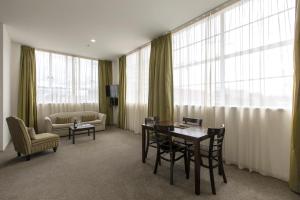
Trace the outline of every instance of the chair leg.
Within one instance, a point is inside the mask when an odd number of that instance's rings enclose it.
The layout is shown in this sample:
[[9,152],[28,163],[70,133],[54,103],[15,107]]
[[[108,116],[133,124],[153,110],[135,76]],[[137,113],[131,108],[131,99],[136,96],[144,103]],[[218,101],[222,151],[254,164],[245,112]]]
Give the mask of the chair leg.
[[189,165],[188,167],[189,163],[188,152],[189,151],[185,150],[184,155],[184,161],[185,167],[186,179],[189,179]]
[[147,139],[146,144],[146,149],[145,158],[147,158],[149,147],[150,143],[149,138],[150,140],[149,136],[149,132],[147,130],[147,132],[146,141]]
[[227,179],[225,173],[223,162],[221,160],[220,167],[223,178],[224,183],[227,183]]
[[218,173],[221,177],[222,173],[222,169],[221,167],[222,161],[222,151],[219,152],[218,161]]
[[17,152],[17,156],[20,157],[21,155],[21,153],[19,152]]
[[26,161],[30,161],[31,156],[29,155],[26,156]]
[[161,149],[157,148],[156,160],[155,163],[154,172],[152,173],[156,174],[157,172],[158,162],[159,164],[160,158],[160,150]]
[[171,162],[170,171],[170,184],[173,185],[174,184],[173,181],[173,174],[174,164],[175,156],[175,152],[170,152],[170,158]]
[[55,153],[57,151],[57,147],[54,147],[53,150]]
[[214,175],[213,170],[212,161],[210,158],[209,163],[209,165],[210,179],[212,192],[215,196],[216,192],[214,180]]
[[161,157],[159,157],[159,159],[158,163],[161,167]]

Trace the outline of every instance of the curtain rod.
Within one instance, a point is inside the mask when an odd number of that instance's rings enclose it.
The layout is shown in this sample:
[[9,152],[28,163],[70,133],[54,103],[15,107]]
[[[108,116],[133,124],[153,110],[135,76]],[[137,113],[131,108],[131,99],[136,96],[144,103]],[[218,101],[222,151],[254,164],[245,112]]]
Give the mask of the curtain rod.
[[101,59],[97,58],[95,58],[84,56],[77,55],[68,53],[61,52],[52,50],[43,49],[39,48],[35,48],[36,50],[41,51],[52,53],[61,54],[68,56],[76,57],[80,58],[93,60],[97,60],[97,61]]
[[[179,31],[185,28],[194,23],[195,23],[208,16],[214,14],[223,9],[230,6],[235,3],[242,0],[229,0],[225,2],[210,10],[196,17],[181,25],[165,33],[165,34],[170,33],[174,33]],[[138,47],[133,50],[132,50],[125,54],[126,56],[150,44],[151,44],[151,41],[150,41]]]
[[229,0],[212,9],[200,15],[177,27],[170,31],[168,32],[174,33],[179,31],[191,25],[192,24],[197,22],[203,19],[220,11],[221,10],[230,6],[237,2],[242,1],[240,0]]

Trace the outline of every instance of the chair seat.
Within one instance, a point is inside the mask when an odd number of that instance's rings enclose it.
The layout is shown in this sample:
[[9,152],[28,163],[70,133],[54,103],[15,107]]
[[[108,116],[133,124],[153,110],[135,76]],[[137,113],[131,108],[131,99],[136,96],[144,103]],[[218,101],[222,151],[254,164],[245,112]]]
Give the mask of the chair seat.
[[59,136],[55,134],[51,133],[40,133],[42,134],[37,134],[36,137],[37,138],[31,141],[32,143],[32,145],[34,145],[42,143],[49,141],[51,142],[52,141],[59,141]]
[[53,148],[57,148],[59,144],[59,136],[55,134],[49,133],[43,133],[41,134],[37,134],[36,137],[37,139],[31,141],[32,145],[31,146],[32,150],[31,153],[34,153],[42,151]]
[[[203,157],[209,157],[209,146],[204,145],[200,145],[200,155]],[[215,149],[212,153],[212,157],[214,158],[218,156],[218,151],[216,150]],[[188,148],[190,152],[192,152],[191,156],[195,155],[194,154],[194,151],[193,146],[191,146]]]
[[[172,150],[176,152],[180,152],[184,151],[185,147],[186,146],[179,145],[181,144],[173,143],[172,144]],[[170,146],[169,141],[166,141],[162,143],[160,147],[162,151],[163,150],[165,152],[169,152],[170,150]]]

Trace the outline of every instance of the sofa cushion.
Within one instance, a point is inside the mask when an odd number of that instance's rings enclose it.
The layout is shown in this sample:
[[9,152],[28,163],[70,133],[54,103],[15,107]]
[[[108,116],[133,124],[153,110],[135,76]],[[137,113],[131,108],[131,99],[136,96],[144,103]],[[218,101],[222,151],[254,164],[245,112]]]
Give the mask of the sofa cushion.
[[96,116],[94,115],[83,115],[82,118],[82,122],[92,121],[96,120]]
[[72,121],[72,117],[57,117],[55,123],[58,124],[65,124],[73,122]]
[[74,124],[72,123],[68,123],[64,124],[53,124],[53,128],[57,129],[62,128],[68,128]]

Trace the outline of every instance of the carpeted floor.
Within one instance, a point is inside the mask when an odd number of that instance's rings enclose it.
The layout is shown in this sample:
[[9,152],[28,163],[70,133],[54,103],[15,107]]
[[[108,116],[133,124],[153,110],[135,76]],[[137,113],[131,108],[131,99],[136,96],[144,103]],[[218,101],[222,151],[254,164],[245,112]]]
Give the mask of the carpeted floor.
[[183,163],[178,163],[175,168],[174,186],[169,185],[169,172],[168,163],[164,163],[159,167],[157,176],[153,174],[154,154],[154,149],[150,149],[151,152],[146,164],[141,163],[141,136],[132,134],[116,128],[111,128],[106,131],[97,133],[95,141],[86,135],[81,135],[77,138],[75,146],[65,138],[61,138],[61,144],[57,152],[49,151],[32,156],[31,161],[27,162],[20,158],[17,158],[11,144],[5,152],[0,153],[0,200],[15,200],[19,199],[26,200],[61,200],[65,199],[76,200],[103,199],[103,200],[136,199],[149,199],[153,200],[158,199],[171,200],[192,199],[253,200],[299,200],[300,196],[290,191],[286,183],[276,179],[262,176],[258,174],[240,170],[233,166],[225,166],[225,170],[227,174],[228,184],[224,184],[221,177],[216,176],[217,196],[211,194],[208,172],[205,168],[201,170],[201,196],[194,195],[194,186],[193,171],[189,180],[185,179]]

